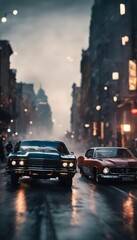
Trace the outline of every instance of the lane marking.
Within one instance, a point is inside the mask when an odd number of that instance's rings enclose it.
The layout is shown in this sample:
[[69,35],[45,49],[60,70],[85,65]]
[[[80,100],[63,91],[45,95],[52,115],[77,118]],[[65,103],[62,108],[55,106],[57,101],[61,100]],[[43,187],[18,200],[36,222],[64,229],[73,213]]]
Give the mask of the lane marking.
[[136,200],[137,200],[137,197],[135,196],[131,193],[130,192],[128,193],[118,188],[111,185],[112,187],[113,188],[118,191],[122,193],[127,196],[129,195],[131,197]]

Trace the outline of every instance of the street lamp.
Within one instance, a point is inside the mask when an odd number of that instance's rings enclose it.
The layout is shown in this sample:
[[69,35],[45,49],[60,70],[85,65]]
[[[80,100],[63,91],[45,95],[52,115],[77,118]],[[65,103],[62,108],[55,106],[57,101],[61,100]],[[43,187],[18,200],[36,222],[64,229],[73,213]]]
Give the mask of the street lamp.
[[18,10],[14,10],[12,11],[6,12],[2,18],[1,19],[2,24],[3,23],[7,22],[7,16],[11,14],[15,16],[16,15],[18,14]]
[[129,139],[128,140],[129,136],[129,135],[131,131],[131,125],[129,124],[121,124],[120,128],[121,126],[121,131],[122,143],[122,147],[126,147],[127,146],[127,142]]

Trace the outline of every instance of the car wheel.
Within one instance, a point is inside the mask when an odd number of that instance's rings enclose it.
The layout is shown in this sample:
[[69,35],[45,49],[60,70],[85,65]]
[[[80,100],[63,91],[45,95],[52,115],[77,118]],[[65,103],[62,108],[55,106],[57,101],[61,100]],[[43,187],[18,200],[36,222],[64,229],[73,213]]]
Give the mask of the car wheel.
[[19,176],[13,175],[11,175],[11,182],[13,185],[17,185],[18,184]]
[[72,178],[70,177],[59,177],[59,180],[60,184],[68,188],[71,188],[72,184]]
[[95,178],[96,183],[102,183],[102,180],[98,173],[98,169],[97,171],[96,169]]
[[84,173],[82,167],[80,167],[80,172],[81,176],[84,176]]
[[89,177],[89,176],[85,174],[81,166],[80,171],[81,177],[85,177],[87,180]]

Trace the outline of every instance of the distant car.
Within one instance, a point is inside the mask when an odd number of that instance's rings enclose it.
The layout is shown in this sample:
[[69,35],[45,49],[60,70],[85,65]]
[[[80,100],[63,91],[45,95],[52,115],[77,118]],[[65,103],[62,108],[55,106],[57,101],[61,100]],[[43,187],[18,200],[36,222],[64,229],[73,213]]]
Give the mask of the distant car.
[[85,177],[89,177],[93,179],[97,182],[99,183],[108,181],[112,180],[129,181],[133,181],[137,180],[137,160],[135,156],[133,155],[129,149],[121,147],[93,147],[91,148],[90,148],[86,151],[85,156],[79,156],[77,160],[81,175],[84,175]]
[[11,176],[11,184],[17,184],[20,177],[25,176],[29,176],[33,178],[45,179],[54,178],[58,177],[61,184],[63,184],[68,187],[71,187],[72,183],[72,179],[76,172],[76,158],[73,153],[71,154],[64,143],[60,141],[55,141],[35,140],[24,140],[18,142],[15,146],[13,150],[9,155],[7,159],[7,165],[6,169],[7,173]]

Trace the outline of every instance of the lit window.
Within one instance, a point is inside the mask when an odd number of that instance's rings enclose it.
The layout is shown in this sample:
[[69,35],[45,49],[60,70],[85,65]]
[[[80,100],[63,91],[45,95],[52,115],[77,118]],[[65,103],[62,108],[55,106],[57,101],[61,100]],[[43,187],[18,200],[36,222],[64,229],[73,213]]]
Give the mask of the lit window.
[[117,96],[114,96],[113,99],[114,102],[117,102]]
[[93,136],[96,136],[97,134],[97,122],[93,122]]
[[128,36],[124,36],[123,38],[122,36],[122,45],[126,45],[127,42],[129,42],[129,37]]
[[104,86],[104,90],[107,91],[108,89],[108,87],[106,86]]
[[124,15],[125,13],[125,4],[120,4],[120,15]]
[[122,45],[123,45],[127,44],[125,43],[125,39],[126,38],[122,37]]
[[129,37],[127,36],[125,36],[125,41],[128,42],[129,41]]
[[128,80],[129,86],[129,90],[136,90],[137,88],[137,68],[136,61],[134,60],[129,60],[129,76]]
[[99,105],[98,106],[97,104],[96,109],[98,112],[101,108],[101,106]]
[[121,124],[121,128],[122,132],[130,132],[131,131],[131,127],[130,124]]
[[87,123],[83,126],[86,128],[89,128],[90,125]]
[[112,79],[114,80],[118,80],[119,78],[119,72],[113,72],[112,75]]

